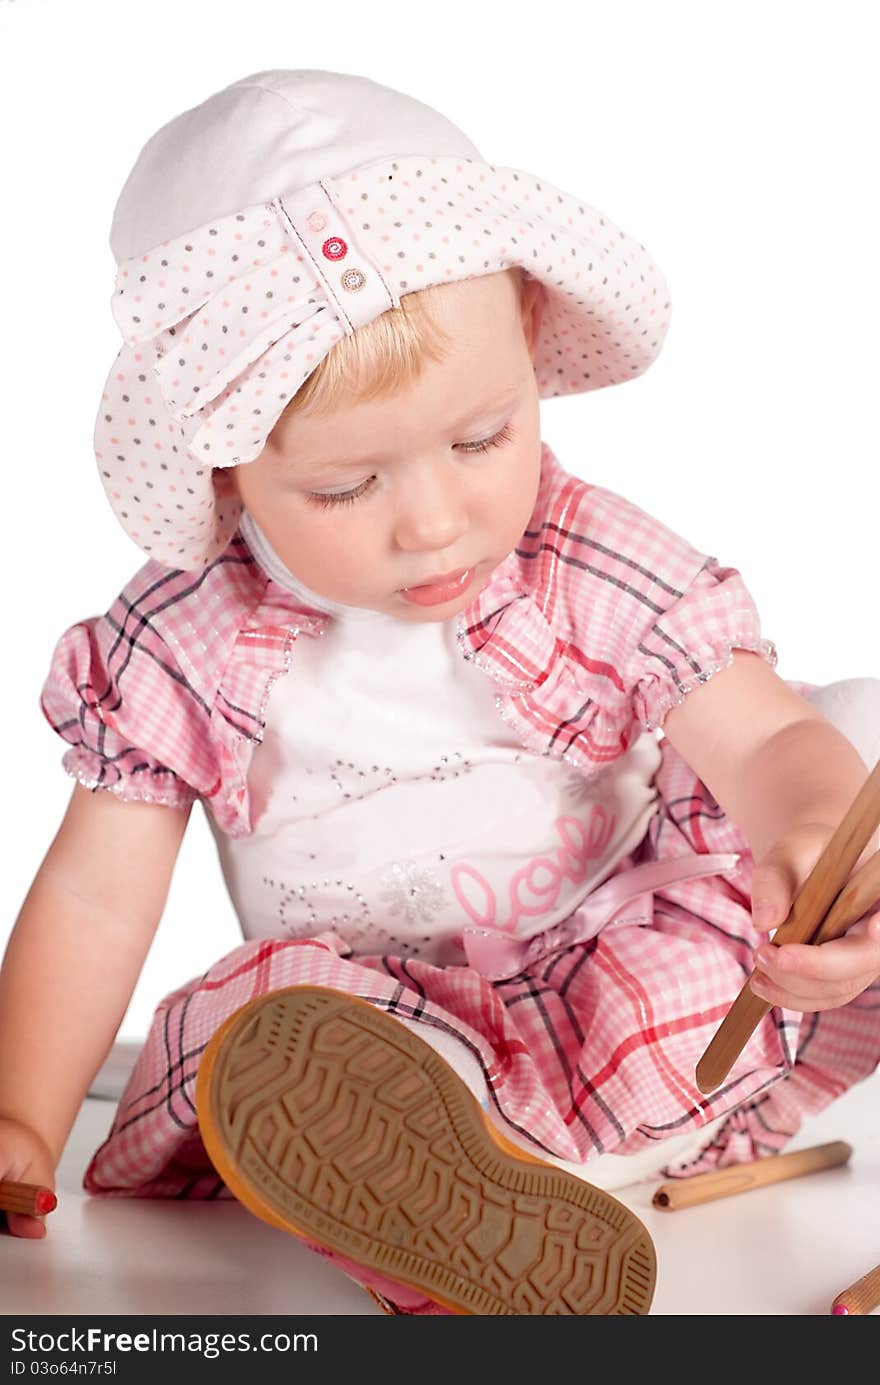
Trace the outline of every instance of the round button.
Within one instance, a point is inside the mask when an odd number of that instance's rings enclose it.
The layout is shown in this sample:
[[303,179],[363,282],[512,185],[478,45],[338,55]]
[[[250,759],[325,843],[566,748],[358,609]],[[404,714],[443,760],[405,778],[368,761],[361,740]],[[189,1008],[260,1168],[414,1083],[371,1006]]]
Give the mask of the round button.
[[336,261],[344,258],[348,251],[347,243],[339,236],[327,239],[322,246],[322,252],[326,258]]
[[344,289],[351,292],[360,290],[364,285],[366,281],[366,277],[360,269],[350,268],[341,277],[341,282]]
[[314,232],[320,232],[327,226],[328,220],[327,215],[319,211],[314,211],[306,218],[306,225],[308,229]]

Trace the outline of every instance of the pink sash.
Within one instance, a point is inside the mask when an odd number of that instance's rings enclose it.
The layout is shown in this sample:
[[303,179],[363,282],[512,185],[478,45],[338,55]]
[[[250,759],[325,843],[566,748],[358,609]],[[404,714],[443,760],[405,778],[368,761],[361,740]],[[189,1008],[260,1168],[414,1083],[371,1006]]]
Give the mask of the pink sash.
[[612,876],[592,892],[566,920],[532,937],[518,939],[494,930],[468,927],[463,930],[463,943],[469,965],[491,980],[505,980],[526,970],[548,955],[590,940],[612,921],[625,905],[635,904],[644,910],[646,923],[652,918],[652,892],[668,883],[726,872],[735,868],[740,859],[739,853],[718,853],[714,854],[689,854],[666,860],[646,863]]

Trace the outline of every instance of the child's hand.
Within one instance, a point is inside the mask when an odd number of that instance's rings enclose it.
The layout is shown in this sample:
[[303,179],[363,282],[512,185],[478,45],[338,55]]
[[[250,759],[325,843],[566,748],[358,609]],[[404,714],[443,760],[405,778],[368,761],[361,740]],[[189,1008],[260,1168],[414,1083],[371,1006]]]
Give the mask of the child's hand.
[[[754,993],[774,1005],[802,1012],[814,1012],[845,1005],[880,977],[880,911],[875,911],[858,921],[844,936],[818,945],[790,943],[776,946],[767,940],[755,952],[756,974],[750,984]],[[781,837],[755,867],[752,883],[753,922],[758,929],[769,932],[785,922],[795,897],[833,835],[833,829],[820,823],[802,827]],[[852,875],[877,848],[873,840],[853,869]],[[772,908],[766,917],[759,906],[766,901]]]
[[[21,1123],[10,1119],[0,1118],[0,1179],[44,1186],[54,1190],[55,1182],[54,1160],[48,1146],[37,1133]],[[43,1238],[46,1234],[45,1217],[12,1212],[6,1213],[0,1212],[0,1228],[5,1220],[10,1235],[26,1238]]]

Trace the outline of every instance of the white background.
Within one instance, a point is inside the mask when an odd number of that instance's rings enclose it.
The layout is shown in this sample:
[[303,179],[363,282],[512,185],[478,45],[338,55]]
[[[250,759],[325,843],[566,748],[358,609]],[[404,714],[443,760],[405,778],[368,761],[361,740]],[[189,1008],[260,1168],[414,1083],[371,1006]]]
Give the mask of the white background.
[[[144,557],[122,531],[105,500],[92,450],[92,432],[104,381],[120,343],[109,308],[116,270],[107,239],[116,198],[141,146],[160,125],[239,77],[268,68],[322,68],[364,75],[432,104],[463,129],[488,161],[532,172],[599,208],[647,247],[668,279],[673,321],[661,357],[641,379],[595,393],[544,402],[543,435],[569,470],[623,494],[705,551],[740,569],[761,611],[763,633],[778,644],[780,676],[819,683],[880,673],[875,546],[879,515],[877,400],[880,214],[877,198],[878,89],[873,6],[853,0],[819,4],[766,0],[544,4],[444,1],[432,22],[428,4],[342,1],[308,6],[257,0],[152,0],[143,5],[87,0],[0,0],[0,248],[3,487],[3,682],[5,816],[0,947],[63,815],[73,785],[59,765],[64,746],[43,720],[38,698],[55,642],[71,623],[104,610]],[[181,854],[166,912],[120,1033],[142,1035],[158,999],[241,941],[208,829],[197,806]]]

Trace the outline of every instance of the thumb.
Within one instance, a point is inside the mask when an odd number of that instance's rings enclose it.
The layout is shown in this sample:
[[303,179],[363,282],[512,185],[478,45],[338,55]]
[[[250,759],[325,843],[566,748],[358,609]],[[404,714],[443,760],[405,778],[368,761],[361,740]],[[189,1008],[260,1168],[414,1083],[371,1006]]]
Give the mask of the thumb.
[[812,822],[803,824],[779,837],[755,866],[751,883],[752,915],[755,927],[764,932],[774,929],[786,921],[796,896],[823,853],[832,834],[832,829],[824,823]]
[[793,889],[790,873],[779,861],[768,855],[755,869],[751,883],[752,920],[755,927],[761,931],[774,930],[784,922],[791,908]]

